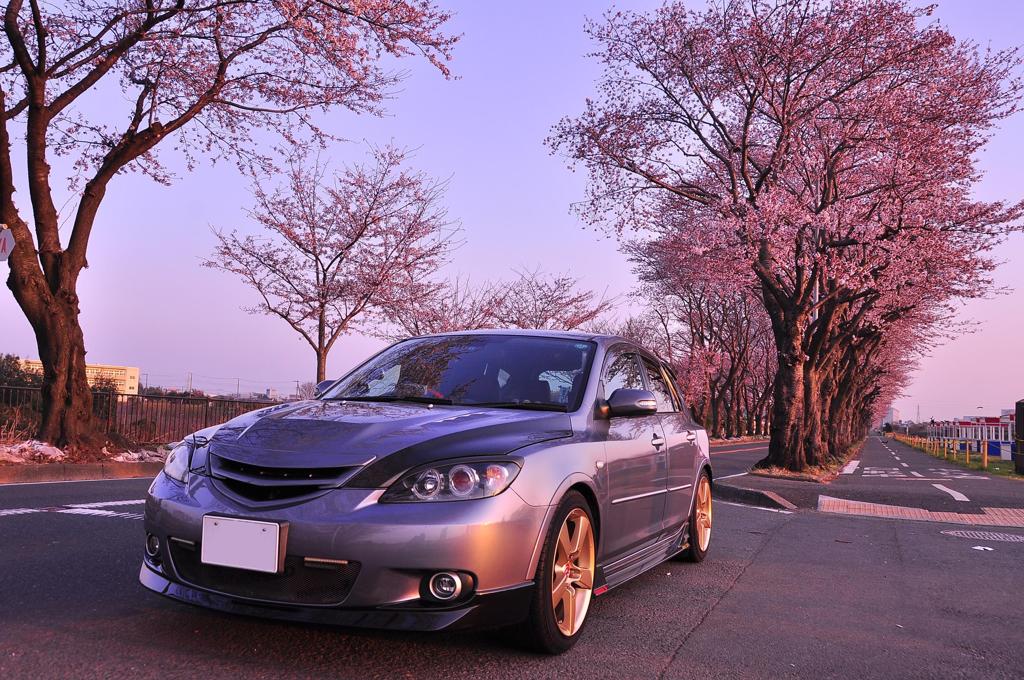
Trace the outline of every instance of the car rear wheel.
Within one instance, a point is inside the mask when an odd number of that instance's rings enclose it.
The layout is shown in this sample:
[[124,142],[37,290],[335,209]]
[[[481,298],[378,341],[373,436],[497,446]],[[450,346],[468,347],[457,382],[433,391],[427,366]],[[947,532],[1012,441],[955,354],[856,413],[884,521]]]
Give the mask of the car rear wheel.
[[539,651],[552,654],[564,652],[573,646],[582,631],[593,595],[596,554],[596,537],[590,506],[579,492],[570,491],[559,504],[548,532],[538,566],[533,599],[524,632],[530,646]]
[[710,477],[707,470],[703,470],[698,481],[694,505],[689,522],[689,531],[688,546],[679,553],[679,558],[688,561],[698,563],[704,560],[710,546],[713,510],[712,505],[712,494]]

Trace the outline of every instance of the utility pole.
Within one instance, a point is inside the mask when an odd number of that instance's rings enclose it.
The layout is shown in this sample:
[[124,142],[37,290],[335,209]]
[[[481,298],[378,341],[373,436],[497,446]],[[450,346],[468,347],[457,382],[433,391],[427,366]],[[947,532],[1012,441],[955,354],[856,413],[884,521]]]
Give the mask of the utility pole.
[[235,394],[236,398],[240,397],[240,379],[236,377],[236,392]]
[[187,376],[187,387],[186,392],[190,397],[192,393],[192,373],[188,371]]

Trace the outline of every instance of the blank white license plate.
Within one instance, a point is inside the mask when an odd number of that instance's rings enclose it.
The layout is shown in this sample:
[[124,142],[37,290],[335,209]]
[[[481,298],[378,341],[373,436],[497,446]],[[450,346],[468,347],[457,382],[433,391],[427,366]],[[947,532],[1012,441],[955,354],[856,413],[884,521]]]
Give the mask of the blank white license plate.
[[207,515],[203,517],[203,526],[201,548],[201,563],[276,574],[282,570],[287,532],[285,527],[278,523]]

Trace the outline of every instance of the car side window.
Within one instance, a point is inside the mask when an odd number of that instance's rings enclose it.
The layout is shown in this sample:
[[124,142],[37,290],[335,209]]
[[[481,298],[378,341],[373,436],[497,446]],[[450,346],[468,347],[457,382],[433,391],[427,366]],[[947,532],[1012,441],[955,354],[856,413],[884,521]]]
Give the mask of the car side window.
[[660,366],[655,362],[646,357],[643,357],[643,362],[650,385],[650,389],[655,395],[658,405],[658,412],[674,412],[677,410],[670,390],[661,371]]
[[644,389],[640,367],[635,354],[629,353],[623,353],[614,358],[607,366],[603,377],[605,394],[605,398],[609,397],[616,389]]
[[678,409],[691,423],[697,424],[689,407],[685,400],[685,396],[679,384],[678,378],[672,369],[666,366],[665,372],[669,380],[669,385],[675,396]]

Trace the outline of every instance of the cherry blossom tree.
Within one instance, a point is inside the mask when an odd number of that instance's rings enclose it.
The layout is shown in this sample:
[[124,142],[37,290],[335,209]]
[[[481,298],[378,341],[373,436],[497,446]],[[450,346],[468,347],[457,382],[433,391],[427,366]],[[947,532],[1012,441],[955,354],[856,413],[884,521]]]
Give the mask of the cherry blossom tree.
[[[160,164],[157,151],[172,146],[192,164],[202,158],[229,158],[251,166],[267,163],[258,138],[260,130],[276,131],[295,143],[301,134],[323,141],[317,115],[338,107],[358,113],[377,113],[400,78],[382,67],[383,60],[421,54],[445,75],[454,39],[442,30],[449,17],[429,0],[361,0],[357,2],[270,0],[68,0],[57,3],[11,0],[4,11],[4,48],[0,70],[0,220],[12,228],[15,239],[8,285],[35,332],[45,378],[39,438],[62,445],[77,446],[92,442],[91,396],[85,376],[85,343],[79,320],[78,278],[87,261],[88,243],[107,189],[116,175],[133,170],[167,183],[173,178]],[[50,161],[52,155],[64,155],[74,160],[69,213],[58,207]],[[28,201],[15,201],[16,150],[24,155]],[[69,220],[63,235],[58,226]]]
[[249,215],[266,229],[267,237],[218,232],[218,248],[204,265],[236,274],[260,295],[260,303],[247,311],[281,318],[309,344],[316,356],[316,381],[325,380],[327,357],[338,338],[355,328],[362,317],[420,293],[416,283],[432,276],[448,257],[455,228],[441,203],[446,184],[406,168],[407,153],[391,147],[375,150],[373,164],[352,166],[328,179],[326,165],[317,161],[309,164],[303,156],[292,160],[282,188],[268,188],[265,182],[255,186],[256,205]]
[[502,304],[507,293],[500,284],[492,282],[474,284],[470,278],[457,277],[437,283],[426,281],[418,282],[418,287],[408,295],[396,297],[384,314],[386,324],[381,335],[387,339],[396,340],[410,337],[463,330],[475,330],[495,327],[497,311]]
[[396,298],[385,311],[384,316],[390,327],[383,332],[384,337],[395,339],[431,333],[497,328],[571,330],[591,325],[614,308],[616,300],[598,294],[581,286],[579,278],[566,274],[550,274],[539,268],[515,270],[512,280],[495,280],[477,284],[458,278],[437,283],[419,281],[415,293]]
[[[664,250],[668,269],[688,272],[692,278],[718,278],[727,288],[753,280],[771,324],[777,358],[768,464],[799,470],[842,454],[865,430],[865,419],[844,409],[850,433],[828,440],[830,400],[845,383],[856,387],[855,402],[874,389],[862,380],[873,345],[905,341],[887,334],[903,318],[935,318],[922,310],[936,302],[902,302],[908,291],[927,286],[937,303],[985,293],[993,246],[1020,221],[1022,205],[976,201],[970,192],[979,175],[973,162],[995,124],[1015,111],[1020,93],[1018,52],[985,52],[927,21],[928,9],[914,10],[901,0],[748,0],[717,3],[695,12],[676,0],[649,14],[615,12],[588,26],[604,68],[596,96],[580,115],[557,124],[549,143],[589,171],[588,196],[581,209],[584,217],[620,233],[637,231]],[[864,402],[842,407],[871,410]],[[863,342],[847,361],[842,356]]]
[[531,269],[516,269],[516,278],[507,286],[505,294],[495,312],[495,325],[503,327],[533,329],[573,330],[592,322],[613,309],[615,301],[588,289],[581,288],[579,279],[568,274],[549,274],[539,268]]

